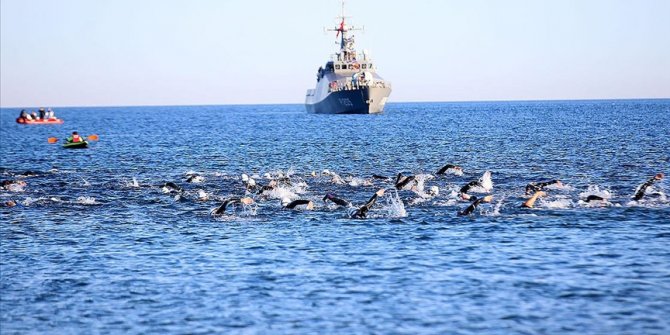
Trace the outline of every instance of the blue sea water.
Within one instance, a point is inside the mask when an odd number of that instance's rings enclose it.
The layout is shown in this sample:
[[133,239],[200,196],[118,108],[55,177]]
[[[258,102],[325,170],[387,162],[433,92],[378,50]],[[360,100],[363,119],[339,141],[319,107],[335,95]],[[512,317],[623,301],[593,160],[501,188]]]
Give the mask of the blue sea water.
[[[1,109],[0,180],[25,180],[27,186],[0,191],[0,201],[16,200],[18,207],[0,207],[0,333],[86,334],[90,333],[269,334],[668,334],[670,327],[670,213],[667,179],[655,184],[641,202],[630,201],[636,187],[658,172],[670,173],[670,100],[439,103],[391,103],[382,115],[311,115],[300,105],[73,108],[55,109],[64,125],[25,126],[14,123],[20,109]],[[256,205],[239,207],[217,218],[209,214],[225,198],[244,195],[243,172],[265,186],[265,174],[289,176],[292,182],[266,198],[254,194]],[[470,204],[458,199],[457,189],[491,170],[494,200],[464,218],[456,213]],[[360,206],[379,188],[388,189],[365,220],[348,219],[347,211],[320,200],[329,191]],[[431,198],[419,189],[394,192],[392,183],[370,177],[374,174],[392,177],[400,172],[420,176],[424,191],[437,185],[440,195]],[[527,182],[560,179],[564,186],[550,189],[533,209],[519,209]],[[64,138],[72,131],[100,136],[87,150],[68,150],[46,141],[48,137]],[[281,209],[281,197],[312,199],[316,205],[315,211]],[[463,166],[464,175],[431,176],[447,162]],[[610,199],[602,206],[579,202],[590,193]],[[164,193],[165,182],[177,183],[184,193]],[[192,173],[203,177],[196,184],[185,181]]]

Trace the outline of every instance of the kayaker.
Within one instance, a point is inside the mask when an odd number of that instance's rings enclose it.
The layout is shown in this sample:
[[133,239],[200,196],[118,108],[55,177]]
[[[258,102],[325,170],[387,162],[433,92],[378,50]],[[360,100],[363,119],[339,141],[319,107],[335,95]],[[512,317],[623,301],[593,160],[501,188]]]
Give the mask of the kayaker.
[[81,136],[80,137],[76,131],[74,131],[70,137],[67,140],[68,143],[74,143],[83,142],[84,140]]

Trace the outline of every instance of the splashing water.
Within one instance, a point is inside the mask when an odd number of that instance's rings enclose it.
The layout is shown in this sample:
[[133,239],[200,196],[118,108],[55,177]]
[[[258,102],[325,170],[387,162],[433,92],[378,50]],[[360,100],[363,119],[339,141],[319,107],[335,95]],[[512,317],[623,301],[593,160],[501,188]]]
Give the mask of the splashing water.
[[407,213],[403,202],[400,198],[397,191],[393,189],[393,193],[387,193],[390,195],[386,197],[386,205],[383,209],[387,212],[388,217],[393,218],[400,218],[407,217]]
[[493,187],[493,183],[490,171],[486,171],[482,176],[480,179],[480,183],[484,189],[487,193],[492,191]]
[[499,216],[500,214],[500,210],[501,210],[504,198],[505,197],[501,197],[496,203],[491,214],[491,216]]
[[285,187],[281,186],[283,187],[277,187],[266,193],[269,199],[287,199],[291,201],[296,200],[300,197],[295,193],[293,192],[292,187]]

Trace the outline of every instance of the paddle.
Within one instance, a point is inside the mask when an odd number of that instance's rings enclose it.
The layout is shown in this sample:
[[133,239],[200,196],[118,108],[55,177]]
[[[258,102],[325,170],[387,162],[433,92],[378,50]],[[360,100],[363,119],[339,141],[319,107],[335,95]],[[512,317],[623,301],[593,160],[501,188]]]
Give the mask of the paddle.
[[[90,136],[85,137],[85,140],[96,141],[100,140],[99,139],[99,136],[95,134],[88,135]],[[48,143],[53,144],[57,142],[58,140],[58,138],[54,137],[49,137],[48,139]]]

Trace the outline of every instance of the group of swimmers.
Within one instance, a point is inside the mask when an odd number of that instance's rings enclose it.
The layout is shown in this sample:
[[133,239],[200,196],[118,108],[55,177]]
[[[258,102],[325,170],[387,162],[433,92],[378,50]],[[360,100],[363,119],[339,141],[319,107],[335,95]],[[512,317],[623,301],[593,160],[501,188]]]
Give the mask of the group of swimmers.
[[19,117],[20,119],[24,119],[30,121],[47,120],[52,119],[56,119],[55,114],[51,108],[46,109],[44,108],[40,108],[38,112],[39,112],[39,116],[38,113],[34,111],[32,112],[28,112],[24,109],[21,110]]
[[[423,183],[427,176],[434,177],[430,175],[405,175],[398,173],[394,179],[389,177],[373,174],[369,180],[364,181],[361,185],[374,186],[373,180],[382,181],[385,187],[378,189],[363,205],[357,205],[330,192],[326,193],[321,200],[326,204],[332,202],[337,208],[348,208],[348,217],[358,219],[368,218],[368,213],[388,189],[403,190],[409,190],[419,195],[421,199],[430,199],[439,195],[439,189],[436,185],[429,187],[425,192]],[[253,178],[243,173],[241,178],[244,192],[243,196],[231,197],[226,199],[216,208],[211,211],[212,215],[217,216],[225,214],[227,210],[235,211],[236,206],[250,206],[261,200],[276,197],[275,191],[293,186],[296,181],[287,175],[273,176],[266,174],[267,184],[261,185]],[[480,204],[493,202],[491,171],[486,171],[481,178],[467,182],[459,189],[456,196],[458,200],[470,203],[456,213],[461,216],[473,215]],[[520,204],[520,208],[534,208],[538,199],[546,196],[550,188],[560,188],[565,185],[559,180],[554,180],[528,183],[525,187],[525,194],[528,198]],[[296,209],[313,210],[315,206],[314,201],[309,199],[290,199],[285,197],[280,199],[282,208],[294,210]],[[632,197],[634,201],[642,200],[651,186],[664,179],[664,173],[657,173],[638,187]],[[0,189],[12,192],[21,191],[27,185],[24,180],[3,180]],[[456,165],[448,164],[437,171],[435,175],[451,174],[458,176],[463,176],[463,169]],[[591,194],[582,199],[583,203],[607,205],[611,204],[607,198],[596,194]],[[184,194],[184,189],[171,181],[163,185],[164,192]],[[330,182],[337,184],[344,184],[343,179],[333,172],[325,170],[320,175],[330,178]],[[195,174],[190,174],[186,181],[190,183],[198,183],[203,181],[205,177]],[[204,201],[209,199],[205,192],[197,198]],[[15,206],[16,202],[11,201],[3,203],[7,207]],[[486,196],[476,196],[471,193],[482,193]],[[317,177],[316,173],[312,171],[311,177]]]
[[[265,185],[260,185],[252,178],[243,173],[242,180],[245,187],[245,196],[235,197],[225,199],[222,204],[211,212],[212,215],[224,215],[227,209],[232,208],[236,205],[249,206],[256,203],[256,199],[263,197],[281,185],[291,185],[288,177],[272,179]],[[459,189],[458,198],[462,201],[470,201],[469,205],[456,213],[460,216],[472,215],[480,204],[493,202],[493,195],[475,196],[470,193],[491,193],[493,188],[490,171],[486,171],[481,178],[468,182]],[[397,190],[411,190],[425,198],[436,197],[439,193],[438,186],[432,186],[424,193],[422,181],[416,176],[399,173],[394,180],[388,177],[373,174],[372,179],[382,180],[390,184]],[[338,206],[352,209],[347,213],[350,218],[364,219],[380,197],[384,195],[386,188],[379,188],[367,202],[359,206],[353,205],[350,201],[343,199],[332,193],[326,193],[322,199],[324,203],[330,202]],[[529,197],[520,204],[520,208],[534,208],[536,202],[539,198],[547,196],[548,189],[553,186],[559,188],[565,185],[558,179],[546,181],[532,182],[525,186],[525,195]],[[307,199],[299,199],[291,201],[282,198],[282,207],[286,209],[296,209],[313,210],[315,206],[314,201]],[[664,178],[664,173],[658,173],[637,188],[632,200],[640,201],[652,185]],[[463,169],[456,165],[448,164],[437,171],[436,175],[452,174],[459,176],[463,175]],[[608,199],[599,195],[591,194],[581,201],[590,204],[600,203],[604,205],[608,203]],[[342,183],[342,179],[338,175],[326,170],[322,175],[332,176],[331,181],[338,184]],[[313,171],[312,176],[317,176]]]

